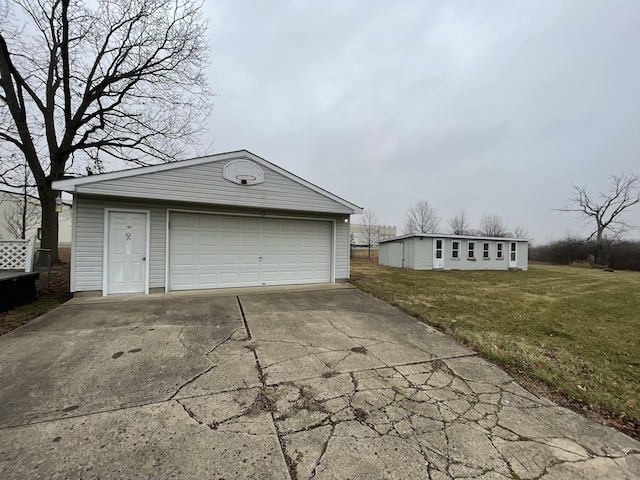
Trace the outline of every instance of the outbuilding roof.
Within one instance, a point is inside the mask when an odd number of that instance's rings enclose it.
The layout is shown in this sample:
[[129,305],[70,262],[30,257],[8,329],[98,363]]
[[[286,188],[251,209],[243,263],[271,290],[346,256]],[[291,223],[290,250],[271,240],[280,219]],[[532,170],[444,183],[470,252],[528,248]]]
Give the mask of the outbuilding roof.
[[410,234],[394,237],[387,239],[381,240],[377,243],[385,243],[397,241],[405,239],[420,237],[425,238],[444,238],[457,239],[480,240],[510,241],[527,242],[529,240],[509,237],[493,237],[477,235],[461,235],[449,234],[427,233],[422,234]]

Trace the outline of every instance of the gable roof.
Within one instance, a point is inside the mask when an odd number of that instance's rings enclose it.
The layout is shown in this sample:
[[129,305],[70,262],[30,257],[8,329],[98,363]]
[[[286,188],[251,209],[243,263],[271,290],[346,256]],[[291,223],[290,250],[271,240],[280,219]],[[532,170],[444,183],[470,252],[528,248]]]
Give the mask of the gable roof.
[[[100,191],[100,187],[112,183],[144,176],[151,176],[165,172],[178,171],[192,167],[204,166],[239,159],[246,159],[271,171],[336,203],[340,205],[345,212],[354,213],[362,213],[362,208],[310,182],[246,150],[240,150],[173,162],[117,171],[101,174],[61,180],[53,182],[53,189],[75,193],[86,193],[107,194]],[[118,196],[126,197],[135,195],[122,194]]]

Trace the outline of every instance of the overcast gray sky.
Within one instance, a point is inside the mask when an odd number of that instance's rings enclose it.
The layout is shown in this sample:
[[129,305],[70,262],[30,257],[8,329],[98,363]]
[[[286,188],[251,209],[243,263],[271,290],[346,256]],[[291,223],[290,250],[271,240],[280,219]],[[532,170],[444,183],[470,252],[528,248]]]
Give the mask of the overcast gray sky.
[[[216,153],[244,148],[352,202],[375,211],[383,223],[401,226],[407,208],[419,200],[429,200],[442,218],[441,230],[447,230],[447,219],[463,208],[475,227],[484,213],[499,213],[510,226],[523,225],[537,244],[585,231],[576,217],[550,210],[567,204],[573,182],[599,191],[607,187],[607,174],[640,172],[640,2],[636,0],[371,1],[278,1],[208,0],[205,4],[213,44],[209,82],[218,95],[209,127]],[[640,206],[627,219],[640,226]]]

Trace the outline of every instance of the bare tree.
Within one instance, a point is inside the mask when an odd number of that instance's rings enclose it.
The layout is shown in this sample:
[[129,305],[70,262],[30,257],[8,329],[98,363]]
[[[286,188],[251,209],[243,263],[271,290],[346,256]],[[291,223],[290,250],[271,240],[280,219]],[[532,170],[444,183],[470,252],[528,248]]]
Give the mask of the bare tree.
[[514,229],[513,234],[515,238],[519,239],[523,239],[528,241],[531,242],[530,235],[529,231],[524,227],[522,226],[516,226]]
[[5,209],[3,217],[3,223],[8,232],[13,238],[26,239],[27,233],[39,225],[40,221],[40,205],[35,201],[29,197],[25,198],[14,194],[5,194],[6,196],[4,201],[9,203],[8,208]]
[[507,233],[507,229],[505,223],[503,219],[500,215],[494,214],[486,214],[482,216],[480,223],[480,229],[483,235],[491,237],[505,237]]
[[440,220],[434,208],[425,199],[417,202],[414,206],[410,207],[406,215],[403,227],[403,232],[406,234],[423,233],[436,233],[439,227]]
[[[36,186],[33,182],[27,163],[21,165],[17,164],[8,169],[5,178],[10,179],[11,183],[19,187],[19,193],[14,191],[10,192],[0,190],[0,195],[4,195],[4,203],[8,204],[4,212],[2,221],[9,234],[14,238],[27,239],[27,233],[40,224],[40,204],[34,191]],[[16,158],[12,157],[12,163],[16,163]]]
[[465,211],[461,209],[458,213],[453,216],[448,222],[450,228],[450,232],[455,235],[470,235],[471,231],[467,216]]
[[630,207],[640,203],[640,176],[633,174],[612,175],[608,177],[610,181],[609,189],[604,192],[600,192],[595,200],[588,192],[586,187],[577,186],[573,184],[574,195],[569,206],[556,210],[566,212],[576,212],[581,214],[586,224],[591,224],[594,228],[587,240],[596,239],[596,249],[595,260],[600,265],[604,260],[603,256],[606,240],[605,235],[608,231],[614,239],[619,237],[634,227],[626,222],[622,216]]
[[361,220],[361,222],[363,229],[364,238],[368,246],[368,258],[371,258],[371,248],[372,244],[377,244],[379,240],[380,228],[378,218],[376,212],[370,209],[364,209]]
[[68,0],[0,0],[0,10],[3,20],[0,32],[0,182],[10,188],[15,188],[7,178],[4,160],[14,154],[26,160],[35,180],[42,209],[42,246],[52,250],[52,261],[58,262],[58,227],[55,204],[59,192],[52,190],[52,183],[85,164],[93,171],[104,171],[105,162],[117,160],[140,165],[177,159],[193,150],[211,107],[210,94],[203,71],[207,63],[206,21],[202,17],[199,3],[193,0],[99,0],[92,2],[72,2]]

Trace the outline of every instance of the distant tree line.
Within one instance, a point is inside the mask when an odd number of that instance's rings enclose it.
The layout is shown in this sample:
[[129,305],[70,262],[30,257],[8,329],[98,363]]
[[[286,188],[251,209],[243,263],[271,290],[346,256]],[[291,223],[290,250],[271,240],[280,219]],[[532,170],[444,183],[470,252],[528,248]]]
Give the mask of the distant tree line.
[[[573,236],[568,236],[563,239],[552,242],[546,245],[532,247],[529,251],[529,260],[539,262],[561,265],[580,265],[621,270],[640,271],[640,241],[617,241],[605,240],[601,246],[595,239],[586,240]],[[600,260],[595,259],[597,253],[601,255]]]

